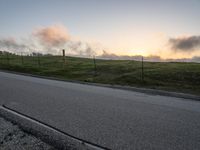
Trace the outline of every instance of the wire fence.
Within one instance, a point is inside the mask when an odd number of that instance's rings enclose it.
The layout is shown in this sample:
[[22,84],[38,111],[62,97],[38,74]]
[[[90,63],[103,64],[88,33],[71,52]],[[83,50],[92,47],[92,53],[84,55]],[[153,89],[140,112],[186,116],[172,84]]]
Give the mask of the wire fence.
[[[3,68],[9,69],[10,68],[14,69],[14,67],[17,68],[17,67],[35,69],[35,68],[39,69],[48,70],[65,70],[67,74],[68,73],[73,72],[73,74],[78,76],[78,74],[82,75],[83,74],[90,76],[96,77],[100,74],[103,73],[108,75],[109,74],[115,74],[114,67],[115,69],[118,61],[113,61],[115,62],[111,63],[110,60],[96,59],[95,56],[94,56],[90,58],[84,58],[65,56],[65,52],[63,52],[63,55],[56,55],[46,54],[46,55],[39,53],[26,53],[16,54],[4,51],[0,51],[0,67]],[[141,70],[140,80],[144,81],[144,70],[143,63],[141,63],[140,66],[134,66],[139,70]],[[123,71],[123,68],[119,68],[118,69],[119,71]],[[114,68],[112,68],[113,65]],[[119,66],[120,67],[120,63]]]
[[193,91],[200,91],[200,65],[199,63],[157,62],[150,62],[144,61],[142,56],[140,61],[128,60],[116,60],[96,59],[95,56],[88,58],[73,57],[62,55],[62,53],[59,55],[54,55],[48,54],[44,55],[39,53],[27,53],[15,54],[4,51],[0,51],[0,69],[3,69],[17,71],[28,73],[33,73],[50,76],[55,76],[61,78],[77,80],[85,81],[90,82],[95,82],[112,84],[133,85],[144,85],[152,87],[169,87],[172,89],[190,89]]
[[5,52],[0,54],[0,64],[3,65],[7,65],[12,66],[12,65],[28,67],[28,66],[35,67],[47,67],[51,66],[58,67],[62,67],[63,65],[63,57],[59,56],[47,55],[43,55],[38,53],[33,53],[27,54],[27,52],[25,56],[25,54],[18,55],[10,53]]

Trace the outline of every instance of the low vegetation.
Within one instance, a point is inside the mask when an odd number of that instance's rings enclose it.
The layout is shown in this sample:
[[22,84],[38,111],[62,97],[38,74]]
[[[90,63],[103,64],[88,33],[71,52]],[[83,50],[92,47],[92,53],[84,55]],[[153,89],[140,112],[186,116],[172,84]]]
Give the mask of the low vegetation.
[[63,57],[59,56],[49,56],[51,55],[43,56],[39,55],[31,56],[21,56],[10,54],[2,53],[0,56],[0,69],[8,70],[39,75],[46,76],[55,77],[63,79],[79,80],[80,81],[101,83],[108,84],[114,84],[141,87],[151,88],[172,91],[184,92],[189,93],[196,94],[200,95],[200,64],[196,63],[164,62],[144,62],[144,80],[142,80],[142,63],[138,61],[126,60],[106,60],[96,59],[96,68],[93,59],[70,57],[66,57],[66,62],[64,65]]

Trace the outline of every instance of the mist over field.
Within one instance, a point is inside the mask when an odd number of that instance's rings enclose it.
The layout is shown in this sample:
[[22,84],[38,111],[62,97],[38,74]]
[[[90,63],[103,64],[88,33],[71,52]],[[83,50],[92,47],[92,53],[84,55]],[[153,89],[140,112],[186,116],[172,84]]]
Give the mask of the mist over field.
[[[61,24],[55,24],[55,25],[44,27],[37,27],[29,34],[27,38],[20,38],[22,39],[12,37],[8,38],[0,38],[0,45],[1,51],[8,51],[12,53],[21,54],[27,55],[33,53],[49,54],[54,55],[61,55],[62,49],[66,49],[66,53],[70,56],[87,57],[89,58],[94,56],[100,59],[126,60],[136,60],[140,61],[142,56],[144,57],[144,61],[161,62],[169,62],[173,61],[184,62],[200,62],[200,56],[187,57],[179,58],[163,58],[162,55],[157,54],[153,53],[152,54],[143,56],[143,55],[139,54],[126,55],[118,54],[102,48],[102,47],[96,44],[78,39],[75,39],[73,35],[71,35],[65,26]],[[165,47],[163,51],[176,54],[190,54],[195,52],[199,52],[200,46],[200,36],[189,36],[187,37],[169,38],[168,41],[167,46],[171,48],[167,49]]]
[[4,50],[9,51],[15,53],[20,53],[22,52],[26,54],[34,52],[36,52],[44,54],[48,54],[57,55],[61,54],[61,50],[64,49],[69,50],[69,54],[72,53],[70,54],[81,56],[91,56],[95,55],[95,52],[90,44],[86,42],[84,42],[80,40],[73,40],[67,30],[63,25],[57,24],[59,25],[54,25],[46,27],[41,27],[34,29],[32,33],[28,36],[28,38],[21,40],[13,38],[1,38],[0,40],[0,44],[1,50]]

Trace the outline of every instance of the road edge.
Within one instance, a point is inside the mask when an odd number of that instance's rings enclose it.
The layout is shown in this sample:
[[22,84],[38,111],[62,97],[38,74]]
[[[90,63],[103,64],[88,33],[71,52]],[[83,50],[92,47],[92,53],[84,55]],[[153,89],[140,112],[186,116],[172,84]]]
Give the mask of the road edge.
[[60,150],[69,150],[73,149],[74,150],[80,150],[78,149],[85,150],[108,150],[108,149],[92,143],[86,141],[72,136],[57,129],[53,127],[39,121],[33,118],[27,116],[16,111],[11,109],[4,105],[0,106],[0,116],[9,121],[13,123],[18,125],[22,130],[33,135],[38,138],[50,145]]
[[13,71],[5,70],[0,69],[1,72],[10,73],[18,75],[21,75],[26,76],[39,78],[52,80],[68,82],[82,84],[94,86],[105,87],[109,88],[125,90],[137,92],[153,95],[157,95],[164,96],[180,98],[193,100],[200,101],[200,96],[191,94],[181,93],[176,92],[172,92],[161,90],[155,89],[141,88],[129,86],[125,86],[117,85],[108,84],[94,83],[81,81],[66,79],[61,79],[54,77],[50,77],[38,75],[31,74],[27,73],[17,72]]

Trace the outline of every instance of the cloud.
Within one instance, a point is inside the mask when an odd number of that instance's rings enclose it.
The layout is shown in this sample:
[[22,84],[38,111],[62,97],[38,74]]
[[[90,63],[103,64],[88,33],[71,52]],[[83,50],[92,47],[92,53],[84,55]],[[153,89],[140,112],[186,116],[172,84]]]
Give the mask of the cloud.
[[22,50],[28,47],[26,46],[28,45],[18,43],[14,38],[3,38],[1,39],[0,40],[0,47],[2,48],[13,49]]
[[[173,59],[164,59],[159,56],[155,55],[151,55],[147,56],[144,56],[144,61],[153,62],[193,62],[200,63],[200,56],[195,56],[191,58],[187,58]],[[104,50],[102,54],[98,56],[97,57],[97,58],[102,59],[119,60],[131,60],[140,61],[142,60],[142,56],[140,55],[129,56],[127,55],[119,55],[112,53],[110,53]]]
[[66,28],[62,25],[54,25],[52,26],[40,28],[36,30],[33,32],[33,36],[35,36],[39,41],[42,45],[48,48],[57,47],[55,48],[62,47],[70,40],[70,35],[68,33]]
[[57,25],[53,25],[45,27],[41,27],[34,30],[33,31],[29,36],[20,40],[16,40],[15,38],[1,38],[0,41],[0,48],[12,52],[16,53],[21,52],[27,53],[38,52],[42,53],[57,54],[55,55],[61,54],[61,49],[66,49],[68,54],[72,53],[71,54],[79,56],[92,56],[96,54],[94,49],[96,49],[90,43],[82,41],[83,40],[73,40],[73,38],[68,32],[67,28],[64,26],[60,24],[55,24]]
[[96,53],[94,49],[91,45],[92,44],[86,43],[88,42],[76,41],[72,41],[68,42],[66,47],[70,50],[72,54],[80,56],[88,56],[90,57],[96,55]]
[[194,56],[191,60],[194,62],[199,62],[200,64],[200,56]]
[[[132,60],[141,61],[142,59],[142,55],[136,55],[132,56],[126,55],[119,55],[112,53],[108,53],[108,52],[104,50],[102,54],[96,57],[99,58],[104,59],[119,60]],[[149,56],[143,57],[145,61],[149,61],[156,62],[165,61],[161,59],[160,56],[151,55]]]
[[119,56],[113,53],[109,53],[106,51],[104,49],[102,55],[99,56],[99,58],[110,59],[119,59]]
[[46,50],[48,50],[48,53],[58,52],[62,49],[66,48],[68,53],[70,52],[74,54],[74,55],[83,56],[91,56],[95,54],[95,53],[92,47],[89,43],[84,42],[80,40],[72,40],[72,39],[65,26],[58,24],[59,25],[54,25],[47,27],[40,28],[34,31],[32,35],[33,35]]
[[172,50],[185,52],[189,52],[194,51],[198,48],[200,48],[200,36],[190,36],[188,37],[174,38],[170,38],[169,41],[170,47],[171,45]]

